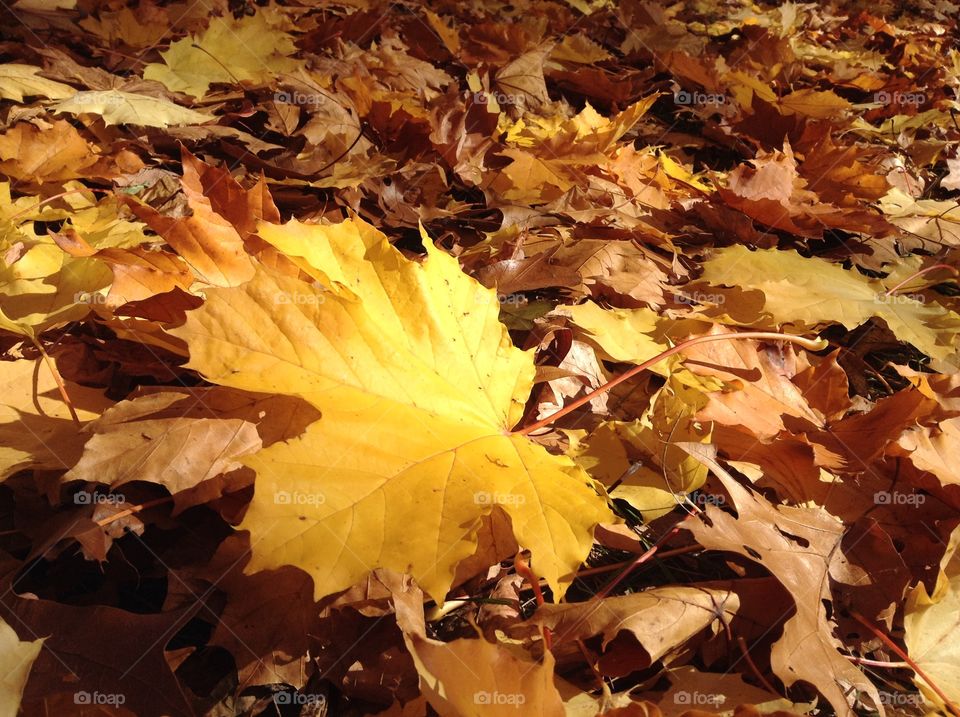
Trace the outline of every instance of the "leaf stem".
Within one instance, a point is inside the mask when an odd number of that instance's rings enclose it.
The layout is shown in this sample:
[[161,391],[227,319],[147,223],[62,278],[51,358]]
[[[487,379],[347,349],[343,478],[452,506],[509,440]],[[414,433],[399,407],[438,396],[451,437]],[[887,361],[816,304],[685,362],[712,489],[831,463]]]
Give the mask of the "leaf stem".
[[956,717],[960,717],[960,710],[934,681],[927,675],[911,657],[886,634],[857,612],[851,610],[850,615],[863,625],[904,661],[916,674],[922,678],[944,703],[947,707]]
[[894,662],[875,660],[852,655],[845,655],[846,659],[854,663],[866,666],[890,669],[910,669],[910,665],[905,662]]
[[681,352],[697,344],[723,340],[745,340],[749,339],[766,340],[778,340],[796,343],[812,351],[822,350],[828,344],[823,340],[814,340],[803,337],[774,332],[749,331],[732,334],[716,334],[700,336],[685,340],[636,366],[584,396],[570,403],[549,416],[526,427],[510,432],[510,435],[527,435],[552,423],[614,387],[653,366],[664,359]]
[[[514,567],[517,573],[527,581],[533,591],[538,608],[545,603],[538,577],[519,553],[514,560]],[[543,633],[544,645],[547,650],[552,650],[552,634],[549,628],[543,627]]]
[[33,344],[39,351],[45,364],[51,373],[56,383],[62,398],[67,407],[74,424],[79,428],[81,423],[70,398],[62,378],[55,364],[45,350],[40,342],[36,337],[31,335],[30,338]]
[[892,296],[895,292],[914,279],[928,272],[938,269],[945,269],[951,271],[955,277],[959,273],[957,269],[950,265],[941,263],[926,267],[915,272],[886,292],[885,296]]
[[95,522],[98,526],[102,527],[122,518],[138,513],[155,506],[171,502],[173,499],[172,495],[132,505],[129,508]]
[[[578,579],[621,569],[631,565],[635,559],[625,561],[586,569],[577,572],[576,576]],[[695,552],[700,552],[704,550],[702,546],[696,544],[676,548],[666,551],[658,551],[658,559],[663,560],[674,557]]]
[[646,562],[656,554],[663,543],[676,534],[682,529],[684,523],[697,513],[688,513],[685,517],[676,523],[673,528],[660,537],[655,542],[647,551],[628,563],[626,568],[600,591],[594,595],[593,600],[601,600],[608,596],[636,567]]
[[740,649],[744,659],[764,688],[773,695],[778,695],[780,694],[762,674],[753,660],[747,647],[744,637],[741,635],[737,637],[737,643]]

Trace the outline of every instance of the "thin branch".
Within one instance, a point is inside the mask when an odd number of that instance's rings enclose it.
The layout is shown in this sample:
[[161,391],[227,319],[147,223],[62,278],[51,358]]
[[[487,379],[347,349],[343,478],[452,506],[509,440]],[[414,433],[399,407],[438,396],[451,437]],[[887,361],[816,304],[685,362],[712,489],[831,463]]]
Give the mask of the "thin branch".
[[926,682],[929,687],[933,690],[946,706],[956,717],[960,717],[960,710],[943,691],[919,666],[908,654],[887,635],[856,611],[850,611],[850,615],[865,627],[884,643],[887,647],[904,660],[911,669]]
[[718,334],[701,336],[686,340],[642,363],[604,384],[588,394],[560,409],[551,415],[526,427],[512,431],[510,435],[527,435],[552,423],[588,403],[594,398],[673,355],[680,353],[692,346],[702,343],[725,340],[778,340],[796,343],[812,351],[823,350],[828,345],[826,341],[820,339],[814,340],[803,337],[773,332],[750,331],[732,334]]

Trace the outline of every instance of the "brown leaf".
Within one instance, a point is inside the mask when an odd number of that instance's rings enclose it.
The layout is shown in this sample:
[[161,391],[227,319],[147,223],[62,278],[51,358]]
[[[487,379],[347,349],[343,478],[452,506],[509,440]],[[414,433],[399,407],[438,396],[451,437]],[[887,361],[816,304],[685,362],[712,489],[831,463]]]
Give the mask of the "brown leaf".
[[[730,591],[702,589],[694,586],[671,586],[651,589],[639,593],[568,604],[542,605],[532,619],[534,623],[552,630],[554,644],[587,639],[599,635],[603,638],[601,645],[602,653],[598,666],[607,675],[618,677],[646,668],[658,660],[667,662],[697,634],[709,628],[716,632],[722,629],[738,611],[739,599]],[[631,643],[639,646],[641,650],[631,649]],[[624,639],[629,633],[630,643]]]
[[868,695],[882,715],[883,711],[879,694],[870,681],[839,653],[841,642],[835,637],[824,603],[832,600],[828,575],[833,575],[844,527],[824,511],[772,505],[759,494],[744,489],[703,447],[690,446],[690,452],[707,465],[722,482],[732,499],[737,518],[712,505],[705,508],[707,522],[690,522],[685,525],[699,543],[709,549],[729,551],[745,556],[769,570],[794,597],[796,612],[784,625],[783,635],[774,645],[771,657],[772,668],[788,688],[800,681],[808,682],[819,690],[840,715],[853,715],[846,693],[850,686]]

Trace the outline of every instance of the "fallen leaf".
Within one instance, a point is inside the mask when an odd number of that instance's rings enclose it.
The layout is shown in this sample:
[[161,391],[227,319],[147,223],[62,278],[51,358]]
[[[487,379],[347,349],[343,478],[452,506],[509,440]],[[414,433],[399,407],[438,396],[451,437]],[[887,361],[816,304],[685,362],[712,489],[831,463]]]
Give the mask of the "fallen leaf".
[[101,116],[107,125],[126,124],[148,127],[167,127],[173,125],[183,125],[200,124],[211,121],[214,117],[179,106],[165,99],[115,90],[106,91],[86,91],[75,94],[54,105],[56,113],[68,113],[76,115],[93,114]]
[[[377,566],[414,574],[427,591],[440,598],[450,586],[456,564],[474,552],[479,519],[497,504],[511,517],[519,543],[533,551],[538,570],[560,594],[589,549],[591,528],[608,514],[586,475],[566,459],[553,456],[523,437],[504,435],[520,416],[534,372],[530,356],[512,347],[498,319],[499,303],[488,298],[493,293],[461,273],[454,260],[425,242],[430,256],[422,266],[405,259],[376,232],[355,220],[330,228],[315,227],[313,235],[333,261],[318,262],[314,270],[326,275],[325,288],[258,269],[253,280],[233,290],[209,290],[203,308],[188,314],[186,326],[172,332],[189,345],[192,365],[214,383],[252,390],[303,396],[324,414],[301,438],[269,448],[244,461],[258,472],[257,493],[241,527],[252,531],[255,548],[250,570],[292,563],[314,575],[317,598],[348,586]],[[437,520],[412,534],[407,528],[412,515],[433,514]],[[333,540],[346,548],[334,554],[313,548]],[[365,530],[371,523],[383,526],[375,537]],[[379,430],[368,438],[364,427],[372,425]],[[476,377],[465,391],[464,376]],[[393,339],[397,332],[406,337],[401,344]],[[356,347],[345,351],[344,340]]]

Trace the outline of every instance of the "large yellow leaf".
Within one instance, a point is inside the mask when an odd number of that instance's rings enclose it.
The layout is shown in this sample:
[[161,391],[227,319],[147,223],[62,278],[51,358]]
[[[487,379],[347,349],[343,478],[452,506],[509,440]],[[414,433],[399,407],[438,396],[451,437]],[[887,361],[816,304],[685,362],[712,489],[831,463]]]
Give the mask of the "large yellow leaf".
[[190,346],[190,366],[213,382],[247,390],[303,396],[323,413],[299,439],[269,447],[244,461],[258,473],[255,496],[241,527],[252,531],[252,571],[293,563],[313,575],[318,597],[344,589],[378,566],[412,574],[434,598],[442,598],[452,582],[456,565],[475,551],[481,518],[497,506],[510,516],[520,545],[532,549],[536,568],[560,594],[590,548],[593,525],[612,517],[586,474],[567,458],[553,456],[523,437],[506,434],[520,417],[534,377],[533,356],[514,347],[498,318],[499,306],[492,292],[461,272],[456,261],[426,242],[429,257],[422,265],[404,258],[378,231],[355,219],[332,227],[289,224],[282,228],[261,226],[260,233],[313,265],[312,283],[275,274],[260,265],[253,279],[240,287],[208,290],[204,307],[189,313],[186,324],[173,332]]

